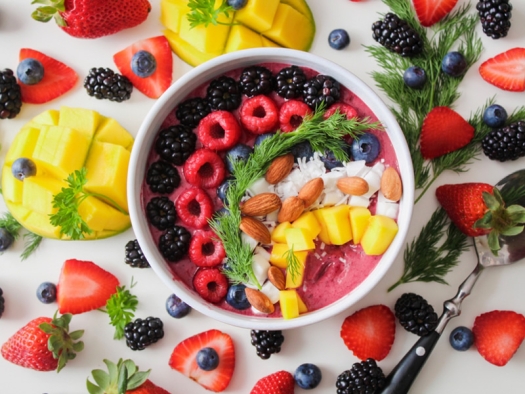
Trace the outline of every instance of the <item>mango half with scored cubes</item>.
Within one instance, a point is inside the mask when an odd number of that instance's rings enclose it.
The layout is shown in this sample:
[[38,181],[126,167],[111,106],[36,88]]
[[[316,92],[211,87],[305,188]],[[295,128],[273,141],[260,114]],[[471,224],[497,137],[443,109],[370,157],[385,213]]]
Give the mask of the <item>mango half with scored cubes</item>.
[[[315,33],[315,22],[311,11],[305,0],[248,0],[243,8],[235,12],[228,12],[228,16],[220,14],[217,24],[200,25],[192,27],[187,17],[191,10],[188,6],[188,0],[161,0],[161,14],[160,19],[165,28],[163,32],[169,42],[174,53],[191,66],[196,66],[222,54],[244,49],[263,47],[282,47],[306,51],[310,49]],[[219,7],[224,0],[215,0],[215,10]]]
[[[61,227],[51,225],[50,216],[58,211],[53,205],[53,197],[69,186],[65,180],[72,173],[83,168],[87,170],[84,190],[89,193],[96,193],[106,198],[99,198],[90,195],[78,207],[78,212],[91,230],[91,234],[84,233],[84,239],[98,239],[113,236],[129,228],[131,224],[129,219],[126,189],[127,177],[130,155],[134,139],[115,119],[104,117],[94,110],[64,107],[59,110],[48,110],[35,117],[21,129],[15,137],[7,153],[2,171],[2,191],[7,208],[20,224],[30,231],[47,238],[68,239],[61,231]],[[18,158],[26,158],[32,160],[36,166],[36,174],[20,180],[13,175],[11,167]]]

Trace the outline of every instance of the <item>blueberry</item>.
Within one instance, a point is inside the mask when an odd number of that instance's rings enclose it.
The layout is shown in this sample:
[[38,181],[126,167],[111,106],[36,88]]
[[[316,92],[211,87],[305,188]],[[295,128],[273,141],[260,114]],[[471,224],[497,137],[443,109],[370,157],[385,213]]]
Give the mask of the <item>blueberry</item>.
[[220,184],[216,191],[217,196],[225,206],[228,205],[226,195],[227,197],[227,191],[230,185],[235,179],[234,177],[230,176],[229,176]]
[[42,282],[37,289],[36,293],[37,297],[41,302],[45,304],[49,304],[55,302],[56,300],[56,285],[50,282]]
[[[324,155],[320,156],[320,160],[324,163],[324,167],[328,170],[330,171],[334,168],[343,166],[342,162],[337,160],[334,155],[332,151],[325,151]],[[348,162],[349,161],[351,160],[352,154],[351,149],[351,145],[345,142],[343,148],[343,149],[347,154],[349,158]]]
[[247,299],[245,292],[246,285],[240,284],[230,285],[226,297],[226,302],[235,309],[242,310],[249,308],[251,306]]
[[314,153],[310,143],[308,141],[304,141],[304,142],[299,143],[292,147],[291,150],[296,162],[297,162],[299,158],[306,158],[306,161],[308,161],[313,157],[313,153]]
[[354,160],[365,160],[367,164],[372,162],[376,159],[379,154],[380,149],[380,145],[379,141],[375,135],[370,133],[364,133],[354,140],[352,144],[352,156]]
[[0,228],[0,252],[2,252],[8,249],[14,241],[14,238],[12,234],[8,232],[5,228]]
[[464,74],[467,68],[467,63],[465,57],[459,52],[448,52],[442,60],[442,71],[449,75],[454,77],[458,77]]
[[275,134],[273,133],[265,133],[257,136],[254,142],[254,148],[255,148],[261,144],[262,142],[263,141],[268,138],[273,136]]
[[506,110],[500,105],[495,104],[490,106],[485,110],[483,115],[483,119],[486,125],[493,128],[497,128],[503,126],[506,121],[508,116]]
[[20,62],[17,68],[17,76],[20,82],[26,85],[33,85],[39,83],[43,79],[44,75],[44,68],[41,62],[37,60],[30,58],[26,58]]
[[239,10],[246,6],[247,0],[227,0],[228,5],[232,7],[235,10]]
[[230,211],[225,207],[223,207],[221,208],[215,212],[215,216],[223,215],[222,216],[230,215]]
[[174,294],[171,294],[166,301],[166,309],[169,315],[177,319],[183,318],[191,312],[191,307]]
[[146,78],[150,76],[156,71],[157,65],[155,57],[150,53],[146,51],[142,50],[134,54],[131,61],[131,68],[134,74],[141,78]]
[[37,170],[35,164],[32,160],[25,158],[17,158],[13,163],[11,167],[12,174],[18,179],[22,181],[27,177],[36,175]]
[[421,89],[425,84],[427,79],[425,71],[421,68],[416,66],[411,66],[404,72],[403,79],[405,84],[409,87],[415,89]]
[[329,35],[328,41],[330,46],[336,50],[340,50],[346,47],[350,44],[350,38],[346,30],[342,29],[334,29]]
[[211,371],[217,368],[219,361],[219,356],[216,351],[216,350],[210,347],[206,347],[198,351],[196,358],[197,365],[203,370],[207,371]]
[[300,365],[296,370],[294,374],[294,379],[298,386],[306,390],[312,389],[316,388],[319,384],[322,378],[322,374],[320,369],[315,365],[310,363],[306,363]]
[[250,146],[243,144],[237,144],[227,152],[226,159],[226,166],[229,172],[233,174],[233,167],[229,157],[242,161],[247,161],[249,157],[253,152],[253,150]]
[[449,339],[451,346],[456,350],[461,351],[465,351],[469,349],[472,345],[474,341],[474,337],[472,331],[468,328],[463,326],[459,326],[454,329],[451,333]]

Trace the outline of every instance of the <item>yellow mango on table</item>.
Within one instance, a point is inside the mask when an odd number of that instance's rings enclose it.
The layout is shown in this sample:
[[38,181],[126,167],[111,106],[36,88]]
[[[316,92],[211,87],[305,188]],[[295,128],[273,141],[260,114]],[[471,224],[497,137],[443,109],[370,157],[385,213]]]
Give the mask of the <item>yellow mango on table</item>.
[[262,47],[262,40],[260,35],[252,30],[248,28],[241,25],[233,25],[231,29],[225,49],[225,53],[234,52],[238,50]]
[[368,255],[381,255],[387,250],[398,231],[398,226],[395,220],[389,217],[380,215],[374,215],[369,219],[369,223],[361,240],[361,246],[363,247],[363,251]]
[[308,26],[309,22],[308,18],[291,6],[286,4],[279,4],[273,23],[270,29],[261,32],[263,35],[273,41],[285,47],[303,50],[308,50],[311,45],[313,37],[305,26]]
[[176,33],[179,33],[182,20],[190,11],[190,9],[187,5],[188,1],[186,0],[161,0],[160,20],[163,25],[167,28]]
[[241,23],[256,31],[260,32],[268,30],[272,27],[280,2],[279,0],[251,1],[247,1],[246,5],[235,13],[234,22]]
[[21,158],[28,158],[32,157],[40,132],[40,125],[34,124],[31,121],[30,124],[23,127],[15,137],[10,146],[5,158],[5,165],[11,165],[16,159]]

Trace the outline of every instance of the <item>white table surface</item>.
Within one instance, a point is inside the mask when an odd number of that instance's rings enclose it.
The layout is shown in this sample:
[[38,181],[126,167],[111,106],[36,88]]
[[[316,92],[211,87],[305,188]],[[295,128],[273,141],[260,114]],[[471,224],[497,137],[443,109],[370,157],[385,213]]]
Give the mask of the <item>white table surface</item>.
[[[282,369],[292,372],[302,363],[315,363],[322,369],[323,378],[315,393],[335,393],[335,382],[338,375],[357,361],[338,335],[344,318],[360,308],[379,303],[385,304],[393,309],[396,300],[403,292],[416,292],[426,297],[440,315],[442,302],[455,294],[457,287],[475,266],[475,252],[471,249],[462,255],[460,264],[445,278],[450,285],[415,283],[403,285],[388,294],[386,289],[400,277],[403,267],[402,256],[398,258],[386,276],[371,292],[352,308],[326,321],[302,328],[284,332],[285,340],[281,352],[266,360],[259,359],[250,343],[249,331],[219,323],[195,311],[182,320],[172,319],[165,310],[165,300],[171,293],[151,269],[132,269],[124,263],[124,244],[135,237],[131,229],[113,238],[92,242],[67,242],[44,240],[38,251],[25,261],[18,259],[24,244],[20,241],[0,257],[0,284],[6,299],[6,310],[0,321],[0,343],[4,343],[14,332],[36,317],[53,315],[57,304],[43,305],[35,296],[36,288],[43,281],[57,282],[62,263],[69,258],[92,260],[115,274],[122,284],[130,285],[132,276],[138,284],[132,290],[140,298],[136,317],[158,316],[165,322],[165,338],[141,352],[132,352],[123,341],[112,340],[113,331],[106,314],[95,311],[74,316],[71,329],[85,329],[85,349],[58,374],[37,372],[14,365],[0,358],[0,392],[8,394],[74,394],[86,392],[85,383],[93,368],[104,368],[102,359],[132,358],[143,370],[152,368],[150,379],[172,393],[206,393],[205,389],[168,367],[168,360],[175,345],[185,338],[207,329],[216,328],[232,335],[236,348],[236,370],[226,393],[246,394],[261,377]],[[95,40],[84,40],[71,37],[52,24],[43,24],[32,20],[30,15],[34,8],[28,0],[0,0],[0,68],[17,69],[19,49],[25,47],[36,49],[68,64],[79,73],[79,81],[73,90],[61,97],[43,105],[24,105],[17,119],[0,121],[1,163],[11,141],[21,126],[45,109],[58,109],[61,105],[89,108],[116,119],[134,135],[154,101],[135,91],[129,101],[116,103],[89,97],[81,84],[90,67],[114,67],[112,55],[137,40],[161,34],[162,27],[159,21],[160,0],[150,0],[153,9],[146,22],[135,28]],[[505,367],[497,367],[484,360],[474,348],[466,352],[457,352],[448,345],[449,332],[458,325],[472,326],[476,315],[496,309],[511,310],[525,314],[525,263],[502,268],[496,268],[483,274],[470,297],[465,300],[461,316],[451,321],[410,392],[416,394],[525,393],[523,378],[525,351],[523,345]],[[374,84],[370,72],[378,67],[362,46],[374,44],[369,27],[388,9],[381,1],[309,0],[318,28],[311,52],[341,64],[369,84],[383,97]],[[476,28],[485,46],[481,59],[468,73],[460,86],[461,96],[455,108],[466,118],[492,96],[509,111],[525,103],[525,94],[504,92],[483,81],[476,70],[482,61],[510,48],[525,45],[525,1],[514,0],[513,24],[508,37],[495,41],[484,35],[479,24]],[[505,163],[491,162],[482,155],[462,174],[444,173],[415,207],[409,241],[419,232],[437,206],[433,191],[441,184],[480,181],[494,183],[507,174],[524,167],[525,158]],[[418,338],[397,324],[395,341],[389,355],[379,363],[386,375]],[[345,28],[351,36],[351,46],[341,51],[331,50],[326,39],[333,28]],[[191,68],[174,55],[174,81]],[[2,200],[0,212],[6,211]],[[297,394],[305,391],[296,387]]]

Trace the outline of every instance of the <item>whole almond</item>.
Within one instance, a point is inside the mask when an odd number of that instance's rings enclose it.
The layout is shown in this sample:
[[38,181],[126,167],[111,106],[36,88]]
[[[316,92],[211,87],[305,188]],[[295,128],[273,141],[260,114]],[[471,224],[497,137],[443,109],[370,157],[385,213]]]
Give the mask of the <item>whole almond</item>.
[[385,197],[390,200],[395,201],[399,201],[402,195],[402,182],[397,170],[391,167],[387,167],[384,171],[381,178],[380,185],[380,189]]
[[261,193],[247,200],[240,208],[242,214],[250,216],[263,216],[275,211],[281,207],[281,200],[277,194],[268,192],[269,193]]
[[268,270],[267,274],[270,281],[278,290],[284,290],[286,285],[286,282],[285,277],[281,269],[275,266],[271,266]]
[[275,309],[274,306],[270,300],[265,294],[258,290],[246,287],[245,292],[247,299],[251,306],[263,313],[269,314],[273,313]]
[[277,219],[280,223],[288,221],[288,222],[292,222],[298,218],[303,212],[305,208],[305,203],[301,198],[294,196],[289,197],[283,201],[281,208],[278,214],[278,218]]
[[271,184],[276,184],[283,180],[291,171],[293,167],[294,161],[294,155],[290,153],[285,155],[275,158],[270,165],[265,175],[266,181]]
[[365,194],[369,191],[369,187],[368,183],[365,179],[355,176],[350,177],[346,177],[342,178],[337,181],[337,186],[339,190],[346,194],[356,196],[360,196]]
[[262,222],[257,219],[247,216],[243,216],[241,220],[239,227],[243,232],[257,241],[263,244],[271,244],[271,236],[270,232],[266,226]]
[[304,185],[298,193],[298,197],[304,201],[305,208],[307,208],[315,202],[320,196],[324,189],[324,182],[322,178],[318,177],[311,180]]

